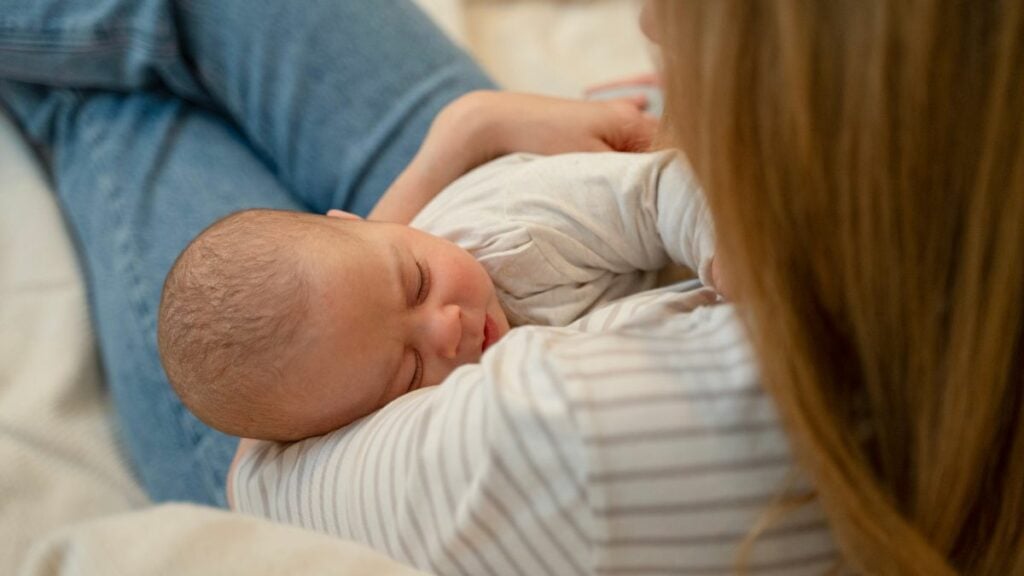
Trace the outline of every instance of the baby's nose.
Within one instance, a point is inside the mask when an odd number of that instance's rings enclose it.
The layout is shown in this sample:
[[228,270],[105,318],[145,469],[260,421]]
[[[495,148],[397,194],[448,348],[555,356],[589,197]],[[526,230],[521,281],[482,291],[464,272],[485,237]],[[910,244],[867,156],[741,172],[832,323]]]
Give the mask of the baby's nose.
[[462,312],[460,307],[456,305],[447,305],[442,308],[434,319],[431,329],[432,344],[437,355],[446,359],[454,359],[457,355],[462,336]]

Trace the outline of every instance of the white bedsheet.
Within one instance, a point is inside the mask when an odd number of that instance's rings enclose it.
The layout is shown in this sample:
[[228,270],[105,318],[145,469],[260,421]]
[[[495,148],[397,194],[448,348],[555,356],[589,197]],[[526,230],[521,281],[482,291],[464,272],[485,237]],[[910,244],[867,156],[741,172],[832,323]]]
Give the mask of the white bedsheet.
[[[0,574],[15,574],[20,565],[24,575],[76,574],[84,576],[115,574],[218,574],[230,570],[255,575],[307,573],[413,574],[366,548],[257,520],[194,507],[150,505],[120,456],[91,331],[82,280],[71,242],[42,172],[7,119],[0,117],[0,463]],[[454,38],[472,51],[505,87],[564,95],[578,95],[584,86],[650,71],[647,48],[634,25],[638,4],[633,0],[419,0]]]

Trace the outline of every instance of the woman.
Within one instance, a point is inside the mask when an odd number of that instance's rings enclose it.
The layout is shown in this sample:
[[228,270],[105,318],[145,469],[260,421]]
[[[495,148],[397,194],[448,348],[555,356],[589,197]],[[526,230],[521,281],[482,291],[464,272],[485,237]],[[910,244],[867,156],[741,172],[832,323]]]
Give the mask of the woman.
[[661,2],[653,31],[664,46],[675,138],[692,160],[709,199],[737,305],[756,351],[763,380],[775,400],[850,565],[868,574],[1024,574],[1024,246],[1024,3],[1010,0],[979,3],[856,1],[832,2]]
[[[1014,1],[981,4],[858,2],[821,3],[665,0],[656,5],[648,29],[664,49],[673,133],[707,188],[737,315],[756,351],[756,370],[749,366],[729,306],[628,321],[606,315],[592,321],[620,330],[602,335],[528,331],[509,336],[493,362],[381,414],[406,421],[389,440],[404,442],[400,453],[374,437],[376,419],[343,434],[336,446],[362,446],[361,450],[331,451],[328,437],[283,449],[265,446],[239,475],[282,503],[290,499],[288,479],[307,470],[301,458],[337,457],[334,475],[357,487],[320,496],[343,506],[368,500],[333,519],[299,513],[286,519],[374,543],[409,561],[444,572],[590,573],[725,572],[745,532],[777,541],[820,528],[812,522],[772,531],[800,501],[775,505],[753,498],[766,523],[746,507],[722,532],[689,493],[715,490],[697,483],[711,478],[736,490],[719,507],[744,504],[729,470],[643,462],[678,457],[682,446],[741,451],[768,442],[774,422],[748,420],[736,395],[708,405],[682,386],[696,383],[716,395],[724,382],[766,387],[817,496],[805,508],[821,505],[847,565],[863,572],[1009,574],[1024,572],[1022,370],[1024,206],[1021,63],[1024,10]],[[233,167],[229,190],[258,190],[264,163],[221,154],[237,136],[199,123],[167,122],[179,113],[164,98],[138,96],[135,105],[79,94],[58,96],[7,85],[7,103],[37,99],[18,114],[29,130],[56,140],[53,158],[62,200],[83,245],[109,378],[130,436],[159,427],[134,449],[188,454],[191,460],[142,473],[153,482],[200,484],[192,493],[214,493],[222,476],[201,471],[223,465],[234,443],[200,440],[209,437],[160,391],[150,320],[161,275],[176,247],[197,231],[189,210],[216,200],[224,211],[265,200],[257,191],[235,201],[213,171],[203,171],[202,195],[185,200],[175,194],[196,187],[192,171],[136,171],[135,166],[188,166],[200,160]],[[95,118],[107,129],[153,129],[163,143],[189,138],[206,143],[193,154],[154,154],[179,148],[132,149],[130,160],[96,148]],[[289,119],[259,113],[260,91],[222,91],[217,99],[240,124],[284,135],[302,118],[331,118],[329,103]],[[572,357],[591,347],[607,356],[641,340],[630,360],[669,360],[632,371],[649,377],[620,386]],[[202,60],[219,50],[197,44],[189,54],[205,79],[201,90],[173,71],[190,60],[171,57],[161,82],[176,91],[199,93],[245,67]],[[409,459],[411,478],[388,478],[401,497],[389,502],[361,482],[373,450]],[[463,465],[438,443],[446,431],[443,415],[468,416],[469,435],[452,424],[453,433],[483,451],[507,447],[477,466],[480,450],[465,450],[468,474],[454,473],[452,486],[427,481]],[[283,162],[300,142],[250,136],[286,182],[302,183],[303,170]],[[808,570],[836,560],[824,553],[747,566],[753,571]],[[682,425],[636,435],[603,431],[643,420]],[[183,34],[241,17],[227,9],[186,23]],[[126,184],[175,192],[128,200],[110,190]],[[92,190],[112,200],[108,212],[63,190]],[[124,163],[125,174],[84,167],[74,154],[100,155],[101,167]],[[162,247],[134,258],[104,256],[133,250],[133,235]],[[519,496],[527,480],[549,469],[563,474]],[[267,67],[263,87],[302,85],[272,81],[289,67]],[[789,459],[757,459],[748,451],[743,462],[783,469]],[[168,56],[175,44],[141,42],[141,50]],[[38,69],[6,69],[4,75],[30,81]],[[290,23],[276,22],[252,33],[267,37]],[[338,26],[321,14],[303,26]],[[148,226],[176,234],[132,235]],[[737,417],[733,427],[714,425],[725,414]],[[715,370],[697,370],[696,353]],[[200,468],[194,478],[180,474],[185,466]],[[627,397],[645,386],[658,394]],[[387,27],[401,21],[387,8]],[[543,357],[535,374],[525,362]],[[343,173],[361,182],[364,170]],[[529,515],[508,506],[521,500]],[[404,84],[394,94],[416,93]]]
[[[821,573],[840,564],[866,574],[1024,574],[1024,257],[1024,50],[1024,7],[1019,3],[762,2],[665,0],[648,6],[644,27],[663,48],[672,133],[707,191],[720,243],[718,254],[734,305],[694,309],[683,300],[632,299],[575,327],[580,332],[522,331],[511,333],[483,361],[421,397],[397,402],[357,427],[287,448],[262,446],[234,473],[243,510],[360,540],[440,573],[725,573],[737,568],[766,573]],[[774,472],[798,462],[814,489],[785,494]],[[824,510],[838,556],[820,538],[815,509]],[[782,425],[768,416],[756,393],[767,389]],[[794,460],[774,444],[780,429],[788,433]],[[771,504],[756,487],[768,487],[783,498]],[[316,463],[325,457],[331,465],[321,478]],[[372,472],[389,466],[396,479]]]

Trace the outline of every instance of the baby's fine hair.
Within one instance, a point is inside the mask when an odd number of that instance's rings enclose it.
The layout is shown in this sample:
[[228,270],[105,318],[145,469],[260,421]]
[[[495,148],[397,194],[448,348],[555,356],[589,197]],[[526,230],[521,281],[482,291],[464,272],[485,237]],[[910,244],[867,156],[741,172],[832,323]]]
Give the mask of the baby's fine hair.
[[312,260],[307,253],[318,237],[337,234],[337,227],[325,222],[325,216],[273,210],[249,210],[232,214],[216,222],[194,239],[177,259],[165,281],[158,317],[158,343],[163,366],[174,389],[197,418],[224,432],[238,436],[259,437],[253,430],[287,426],[286,422],[268,422],[274,412],[270,392],[275,387],[284,386],[287,378],[286,364],[295,352],[294,342],[311,310],[309,277]]

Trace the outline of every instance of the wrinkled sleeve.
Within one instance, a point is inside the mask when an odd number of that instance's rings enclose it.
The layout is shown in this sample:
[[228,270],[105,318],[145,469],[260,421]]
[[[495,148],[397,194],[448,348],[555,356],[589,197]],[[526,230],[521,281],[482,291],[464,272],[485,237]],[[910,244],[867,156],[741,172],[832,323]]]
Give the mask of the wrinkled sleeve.
[[553,328],[524,328],[510,335],[481,364],[461,367],[441,385],[404,396],[369,417],[326,436],[288,445],[261,442],[243,456],[234,473],[234,503],[240,511],[362,542],[410,564],[441,574],[583,574],[590,555],[590,513],[586,500],[584,449],[570,403],[542,359],[544,347],[561,334],[534,332]]
[[672,152],[642,154],[574,154],[551,157],[516,155],[484,167],[453,185],[419,215],[413,225],[453,241],[470,251],[487,269],[514,324],[566,325],[605,303],[654,287],[656,274],[670,259],[695,271],[707,282],[714,245],[713,234],[703,198],[685,162]]
[[[439,386],[409,394],[344,430],[290,445],[262,443],[244,455],[233,473],[234,502],[240,511],[357,541],[431,573],[448,575],[731,574],[745,538],[785,489],[805,493],[810,485],[796,478],[786,435],[769,396],[760,385],[756,363],[731,306],[707,304],[700,290],[676,293],[647,292],[601,309],[583,319],[606,328],[599,332],[547,327],[519,327],[486,352],[480,364],[461,367]],[[765,532],[751,559],[750,574],[822,574],[837,557],[822,510],[811,504],[794,511]]]

